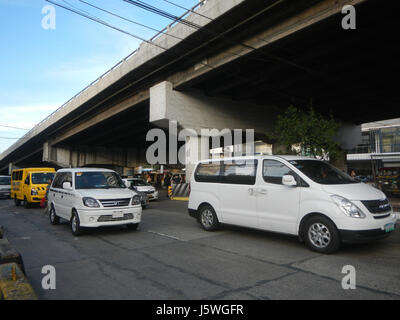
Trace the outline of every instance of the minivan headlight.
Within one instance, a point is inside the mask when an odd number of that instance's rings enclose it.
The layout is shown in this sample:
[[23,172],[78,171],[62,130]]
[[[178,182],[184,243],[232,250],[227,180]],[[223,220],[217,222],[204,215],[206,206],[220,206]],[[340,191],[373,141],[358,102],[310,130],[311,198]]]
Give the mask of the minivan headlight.
[[36,189],[32,188],[31,191],[31,195],[38,195],[38,193]]
[[83,200],[83,204],[88,207],[100,207],[100,206],[96,199],[89,197],[85,197],[81,200]]
[[137,195],[135,195],[132,199],[132,205],[140,205],[141,203],[140,197]]
[[349,200],[343,197],[336,195],[332,195],[331,197],[332,199],[341,210],[348,216],[354,218],[365,218],[366,216],[356,205]]

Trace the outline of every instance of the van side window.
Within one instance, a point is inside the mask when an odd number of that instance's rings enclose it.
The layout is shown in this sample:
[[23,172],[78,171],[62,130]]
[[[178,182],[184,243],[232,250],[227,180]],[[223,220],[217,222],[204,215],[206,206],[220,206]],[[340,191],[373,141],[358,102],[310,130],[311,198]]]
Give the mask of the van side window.
[[65,173],[57,173],[55,178],[54,179],[52,186],[54,188],[62,188],[62,183]]
[[17,179],[15,180],[20,181],[21,181],[23,176],[23,172],[21,169],[19,172],[18,170]]
[[215,183],[220,181],[221,166],[221,162],[217,160],[217,162],[204,163],[200,163],[197,167],[195,174],[195,181],[200,182],[213,182]]
[[281,162],[274,160],[264,160],[263,163],[263,178],[265,182],[269,183],[278,184],[282,184],[282,177],[285,175],[292,175],[297,179],[298,175]]
[[222,176],[222,183],[235,184],[254,185],[256,180],[256,176],[257,166],[258,161],[250,159],[251,160],[240,160],[228,161],[224,162],[224,168]]
[[66,173],[64,173],[64,178],[62,179],[60,188],[64,187],[63,186],[63,183],[66,182],[70,182],[70,183],[72,187],[72,173],[68,172]]
[[25,180],[25,184],[28,185],[30,184],[30,175],[28,174]]

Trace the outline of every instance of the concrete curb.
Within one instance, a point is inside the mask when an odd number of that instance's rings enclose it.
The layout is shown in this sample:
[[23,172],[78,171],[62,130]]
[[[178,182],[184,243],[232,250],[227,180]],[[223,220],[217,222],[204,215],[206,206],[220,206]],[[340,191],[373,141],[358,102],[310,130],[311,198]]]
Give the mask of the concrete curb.
[[38,300],[38,298],[32,287],[28,281],[25,275],[16,263],[12,263],[8,264],[4,264],[0,265],[0,300]]
[[24,274],[25,272],[24,266],[23,262],[22,257],[10,244],[6,238],[2,238],[1,240],[0,238],[0,266],[4,264],[15,263],[19,265],[19,267]]

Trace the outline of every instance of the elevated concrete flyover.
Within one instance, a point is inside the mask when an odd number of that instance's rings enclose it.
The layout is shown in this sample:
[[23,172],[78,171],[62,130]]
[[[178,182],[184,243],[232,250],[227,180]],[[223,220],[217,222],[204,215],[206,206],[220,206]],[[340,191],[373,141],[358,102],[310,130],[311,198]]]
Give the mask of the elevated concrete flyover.
[[[365,122],[398,116],[396,86],[392,80],[399,70],[398,56],[399,48],[395,41],[387,41],[388,30],[398,30],[398,20],[390,2],[386,2],[384,8],[378,0],[300,0],[296,1],[280,0],[209,0],[196,11],[211,19],[192,13],[184,18],[201,26],[199,30],[175,22],[165,32],[178,36],[181,40],[162,34],[153,39],[154,45],[143,43],[137,51],[72,99],[56,112],[29,132],[26,136],[0,155],[0,171],[7,171],[10,163],[23,166],[35,162],[46,161],[62,166],[113,164],[130,167],[145,162],[144,151],[149,144],[145,138],[149,129],[159,127],[167,130],[164,120],[179,120],[181,127],[193,125],[196,121],[213,127],[234,125],[238,129],[254,128],[259,135],[273,131],[274,117],[292,103],[305,108],[311,100],[317,111],[335,116],[345,123],[353,126]],[[185,102],[179,116],[153,114],[164,104],[171,111],[180,105],[160,96],[155,89],[164,83],[173,96],[180,96]],[[344,30],[341,25],[342,16],[341,9],[346,3],[356,6],[357,30]],[[190,111],[196,105],[212,108],[216,113],[226,121],[219,123],[208,121],[206,111],[199,117]]]

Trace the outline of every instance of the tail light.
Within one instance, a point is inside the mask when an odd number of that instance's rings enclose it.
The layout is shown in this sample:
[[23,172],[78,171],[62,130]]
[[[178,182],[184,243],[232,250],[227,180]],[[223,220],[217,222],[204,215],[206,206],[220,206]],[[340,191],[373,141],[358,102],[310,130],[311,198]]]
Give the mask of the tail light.
[[190,197],[191,189],[191,185],[189,182],[188,187],[188,194]]

